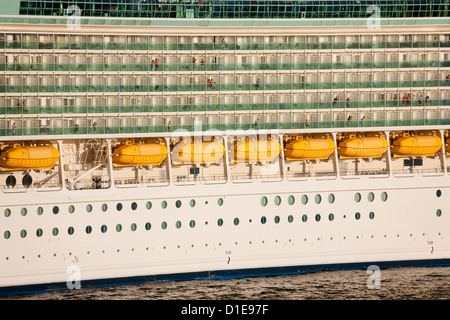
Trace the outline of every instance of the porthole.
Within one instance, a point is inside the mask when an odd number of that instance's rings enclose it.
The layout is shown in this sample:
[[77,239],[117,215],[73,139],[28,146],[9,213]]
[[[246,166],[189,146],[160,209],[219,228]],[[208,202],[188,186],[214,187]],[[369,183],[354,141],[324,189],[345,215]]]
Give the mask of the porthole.
[[267,197],[263,196],[260,201],[261,201],[261,205],[264,206],[266,206],[268,202],[268,201]]
[[315,217],[315,219],[318,223],[321,219],[321,218],[320,214],[316,214]]
[[373,192],[369,192],[368,195],[368,201],[370,202],[374,201],[374,197],[375,197]]
[[137,227],[136,223],[132,223],[130,229],[131,227],[131,231],[136,231]]
[[441,190],[437,190],[436,192],[436,196],[439,197],[443,194],[442,193]]
[[58,206],[54,206],[52,210],[52,211],[54,214],[58,214],[59,212],[59,207]]
[[101,228],[101,232],[104,233],[107,231],[107,226],[106,225],[102,225]]
[[7,177],[6,181],[6,185],[10,188],[14,188],[14,187],[16,184],[16,178],[12,175],[11,175]]
[[167,206],[167,202],[166,201],[162,201],[161,204],[161,206],[164,210]]
[[176,221],[176,224],[175,225],[177,229],[181,228],[181,221]]
[[151,223],[149,222],[148,221],[145,225],[145,228],[148,232],[151,228]]
[[307,221],[307,215],[303,214],[305,215],[302,215],[302,221],[305,222]]
[[176,208],[180,208],[182,204],[183,203],[179,200],[177,200],[175,204],[176,206]]
[[41,237],[43,234],[43,230],[39,228],[39,229],[36,230],[36,235],[37,237]]
[[4,210],[4,213],[5,217],[9,217],[11,214],[11,210],[8,208]]
[[86,211],[89,212],[93,211],[92,210],[92,205],[88,204],[86,207]]
[[107,204],[105,203],[101,205],[103,206],[101,207],[103,212],[106,212],[108,208]]
[[31,176],[27,174],[28,175],[23,176],[22,181],[22,185],[26,188],[30,187],[32,184],[33,180]]
[[73,227],[69,227],[68,229],[68,233],[69,235],[73,235],[74,231],[74,228]]
[[334,219],[334,214],[332,213],[331,212],[328,216],[329,221],[333,221]]
[[123,208],[123,207],[122,203],[117,203],[116,208],[117,211],[121,211]]
[[146,204],[146,207],[149,211],[152,207],[152,204],[149,200]]
[[116,227],[116,231],[119,232],[123,229],[122,228],[121,224],[117,224]]
[[331,203],[329,204],[334,203],[335,199],[335,198],[334,194],[329,194],[328,197],[328,202]]
[[73,213],[75,211],[75,207],[72,205],[71,204],[68,208],[68,212],[71,213]]
[[436,212],[436,214],[439,218],[442,214],[442,213],[441,209],[437,209]]
[[276,196],[274,199],[274,202],[276,206],[279,206],[281,203],[281,198],[280,196]]
[[90,234],[92,231],[92,227],[91,226],[87,226],[85,230],[87,234]]
[[236,219],[235,217],[233,221],[234,225],[238,226],[237,225],[239,224],[239,220],[236,216]]
[[20,232],[20,236],[21,238],[25,238],[27,234],[27,231],[24,229],[23,228]]
[[189,226],[192,228],[196,227],[195,226],[195,220],[191,220],[189,223]]
[[280,217],[279,216],[275,216],[274,218],[274,222],[277,223],[281,222],[280,221]]
[[190,201],[190,205],[191,207],[195,207],[196,202],[194,201],[196,200],[192,199]]
[[5,239],[9,239],[11,235],[10,230],[9,232],[8,230],[4,232],[4,237]]
[[167,227],[167,224],[164,220],[161,224],[161,227],[164,231]]
[[288,218],[288,222],[291,223],[293,222],[293,218],[294,219],[292,215],[289,215]]
[[382,201],[386,201],[388,198],[388,194],[386,192],[382,192],[381,195],[381,199]]
[[303,195],[301,199],[302,204],[306,205],[308,203],[308,199],[307,195]]
[[288,198],[288,201],[289,205],[293,205],[295,202],[295,197],[292,195],[291,194]]
[[354,197],[355,202],[360,202],[361,200],[361,194],[360,193],[356,193]]
[[219,218],[217,222],[218,226],[222,226],[223,224],[223,219]]
[[26,208],[22,208],[21,210],[21,214],[22,216],[26,216],[27,212],[27,209]]
[[261,218],[261,223],[264,224],[265,224],[267,220],[265,216],[264,216],[262,217]]
[[219,198],[218,201],[218,205],[221,206],[222,206],[224,201],[223,202],[223,198]]
[[374,212],[370,212],[369,214],[369,218],[372,219],[374,218]]
[[358,220],[359,220],[361,216],[359,212],[356,212],[355,215],[355,219]]
[[321,202],[321,195],[320,194],[316,194],[315,198],[315,202],[316,204],[320,204]]
[[132,210],[136,210],[138,206],[136,202],[133,202],[131,205]]
[[57,236],[59,233],[58,227],[57,229],[56,227],[52,229],[52,232],[53,236]]

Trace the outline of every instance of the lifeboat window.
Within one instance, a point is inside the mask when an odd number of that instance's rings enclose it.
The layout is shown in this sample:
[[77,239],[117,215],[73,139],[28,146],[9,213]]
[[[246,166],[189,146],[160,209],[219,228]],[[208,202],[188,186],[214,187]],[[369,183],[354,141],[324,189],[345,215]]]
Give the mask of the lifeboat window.
[[4,213],[5,217],[9,217],[11,215],[11,211],[8,207],[7,209],[5,209]]
[[136,210],[137,208],[137,203],[135,202],[134,201],[131,205],[132,210]]
[[10,230],[9,232],[8,230],[4,232],[4,237],[5,239],[9,239],[11,235]]
[[151,223],[149,222],[148,221],[145,225],[145,228],[148,232],[151,228]]
[[24,229],[23,228],[20,232],[20,236],[21,238],[25,238],[27,234],[27,231]]
[[320,214],[316,214],[315,217],[315,219],[318,223],[321,219],[321,218]]
[[386,201],[388,198],[388,194],[386,192],[382,192],[381,196],[381,200],[384,201]]
[[116,227],[116,231],[119,232],[123,229],[122,228],[121,224],[117,224]]
[[302,221],[305,222],[307,221],[307,215],[303,214],[305,215],[302,215]]
[[218,200],[218,205],[221,206],[223,205],[223,200],[224,199],[220,198]]
[[308,203],[308,197],[305,195],[303,195],[302,198],[302,200],[301,200],[304,205]]
[[176,207],[179,208],[181,207],[182,203],[180,200],[177,200],[176,203]]
[[177,229],[181,228],[181,221],[177,221],[176,224],[175,223]]
[[374,200],[374,196],[373,192],[369,192],[368,197],[369,202],[372,202]]
[[53,236],[57,236],[59,232],[58,227],[57,229],[56,227],[52,229],[52,232]]
[[75,211],[75,207],[72,205],[71,204],[68,208],[69,213],[73,213]]
[[292,195],[291,194],[288,198],[288,202],[291,206],[292,205],[295,203],[295,197]]
[[27,209],[26,208],[22,208],[21,211],[21,215],[24,216],[27,214]]
[[274,222],[277,223],[281,222],[280,221],[280,217],[279,216],[275,216],[274,218]]
[[92,210],[92,205],[88,204],[86,207],[86,211],[89,212],[93,211]]
[[16,179],[13,175],[9,175],[11,176],[8,176],[6,180],[6,184],[9,188],[13,188],[16,184]]
[[33,180],[31,176],[27,174],[28,175],[26,175],[22,178],[22,182],[23,186],[27,188],[31,186]]
[[152,204],[149,200],[146,204],[146,207],[149,211],[152,207]]
[[162,201],[161,206],[164,210],[167,206],[167,202],[166,201]]
[[116,207],[117,211],[121,211],[123,207],[124,206],[120,203],[117,203]]
[[356,202],[360,202],[361,200],[361,194],[360,193],[356,193],[354,197],[355,201]]
[[59,207],[58,206],[54,206],[52,210],[54,214],[58,214],[59,212]]
[[437,209],[436,212],[436,214],[439,218],[442,214],[442,213],[441,209]]
[[370,212],[369,214],[369,218],[372,219],[374,218],[374,212]]
[[288,222],[291,223],[293,222],[293,218],[294,219],[292,215],[289,215],[288,218]]
[[334,194],[329,194],[328,198],[328,202],[331,204],[332,203],[334,203],[335,199],[335,198]]
[[266,206],[268,202],[268,201],[267,197],[263,196],[262,198],[261,196],[261,204],[262,206]]
[[92,227],[91,226],[87,226],[85,230],[87,234],[90,234],[92,231]]
[[43,230],[39,228],[39,229],[36,230],[36,235],[37,237],[41,237],[43,234]]
[[161,227],[164,231],[167,227],[167,224],[164,220],[161,224]]
[[73,227],[69,227],[68,229],[68,233],[69,235],[73,235],[74,231],[74,228]]
[[132,223],[131,226],[131,230],[134,231],[137,229],[137,225],[134,223]]
[[105,204],[102,204],[102,211],[105,212],[106,212],[108,208],[107,204],[103,203]]
[[279,206],[281,203],[281,197],[280,196],[276,196],[274,200],[275,204],[275,205]]
[[223,219],[219,218],[217,222],[218,226],[222,226],[223,224]]
[[101,232],[104,233],[107,231],[107,226],[106,225],[102,225],[101,228]]
[[238,218],[234,218],[233,223],[235,224],[233,225],[238,225],[239,223],[239,219]]
[[334,219],[334,214],[332,213],[330,213],[328,217],[329,219],[329,221],[333,221]]
[[194,199],[191,199],[190,202],[190,206],[193,207],[194,207],[196,203]]
[[192,220],[189,222],[189,226],[192,228],[196,227],[195,226],[195,222],[196,221]]
[[361,216],[359,212],[356,212],[355,215],[355,219],[358,220],[359,220]]
[[320,204],[321,202],[321,196],[322,195],[318,194],[315,196],[315,200],[316,204]]
[[261,218],[261,223],[264,224],[265,224],[267,220],[265,216],[264,216],[262,217]]
[[441,190],[437,190],[436,192],[436,196],[439,197],[443,194],[442,193]]

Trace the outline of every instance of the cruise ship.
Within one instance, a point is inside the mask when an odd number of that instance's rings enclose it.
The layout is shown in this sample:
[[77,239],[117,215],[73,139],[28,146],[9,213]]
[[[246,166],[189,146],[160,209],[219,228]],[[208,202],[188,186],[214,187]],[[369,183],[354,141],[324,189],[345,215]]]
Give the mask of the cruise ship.
[[300,273],[310,271],[377,267],[450,265],[450,4],[448,0],[273,1],[213,0],[7,0],[0,8],[0,292],[9,294],[56,288],[71,289],[83,286],[188,279],[221,279],[231,277]]

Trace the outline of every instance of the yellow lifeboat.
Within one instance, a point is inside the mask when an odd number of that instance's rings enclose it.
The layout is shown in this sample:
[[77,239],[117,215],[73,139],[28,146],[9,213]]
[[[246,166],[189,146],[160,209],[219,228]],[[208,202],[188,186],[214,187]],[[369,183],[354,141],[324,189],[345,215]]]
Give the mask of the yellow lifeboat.
[[225,152],[225,148],[223,144],[218,142],[212,141],[197,141],[183,140],[183,141],[175,145],[172,150],[171,155],[173,163],[178,165],[183,164],[215,164],[221,160]]
[[124,143],[114,148],[112,156],[112,161],[117,167],[124,166],[147,166],[151,165],[156,166],[160,165],[165,159],[168,153],[166,146],[160,143],[131,143],[129,140]]
[[450,153],[450,138],[447,138],[445,142],[445,151],[448,153]]
[[334,141],[328,138],[306,138],[296,137],[296,139],[288,142],[285,146],[285,153],[286,159],[290,161],[295,160],[324,160],[328,159],[330,155],[334,152],[335,146]]
[[414,135],[410,136],[408,133],[404,133],[395,139],[392,144],[392,152],[395,157],[404,157],[427,156],[434,156],[436,152],[438,152],[442,146],[442,140],[438,136],[434,135]]
[[274,160],[278,156],[281,151],[281,147],[280,143],[274,140],[247,140],[243,139],[238,141],[232,146],[230,150],[232,153],[232,158],[234,162],[270,162]]
[[4,171],[23,170],[32,170],[51,169],[58,161],[61,153],[55,148],[51,146],[22,146],[19,144],[14,144],[13,146],[5,147],[0,154],[0,166]]
[[357,137],[354,135],[350,135],[338,144],[338,152],[339,156],[343,159],[370,158],[378,158],[382,156],[388,148],[388,142],[385,138],[381,137],[363,137]]

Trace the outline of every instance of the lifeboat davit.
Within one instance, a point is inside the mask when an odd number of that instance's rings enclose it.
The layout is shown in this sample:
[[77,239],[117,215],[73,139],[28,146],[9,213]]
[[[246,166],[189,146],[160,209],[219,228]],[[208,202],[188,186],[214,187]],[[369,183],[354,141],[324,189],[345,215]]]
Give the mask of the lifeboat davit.
[[112,161],[117,167],[124,166],[158,166],[164,161],[167,156],[168,152],[166,146],[160,143],[131,143],[130,141],[126,141],[125,143],[114,148],[112,156]]
[[346,139],[340,142],[338,146],[338,152],[339,156],[343,159],[370,158],[378,158],[382,156],[388,148],[388,142],[385,138],[381,137],[363,137],[365,136],[357,137],[354,135],[349,135]]
[[296,139],[291,141],[287,142],[285,146],[285,155],[286,159],[290,161],[295,160],[324,160],[328,159],[330,155],[334,152],[335,146],[334,141],[328,138],[306,138],[296,137]]
[[436,152],[438,152],[442,146],[442,140],[438,136],[434,135],[414,135],[410,136],[408,133],[404,133],[395,139],[392,144],[392,152],[395,157],[411,157],[434,156]]
[[225,151],[225,146],[221,143],[213,141],[197,141],[183,140],[183,141],[175,145],[172,150],[171,154],[172,162],[175,164],[213,164],[217,163],[221,160],[224,155]]
[[21,170],[34,170],[51,169],[58,161],[61,153],[55,148],[51,146],[22,146],[19,144],[14,144],[13,146],[5,147],[0,154],[0,166],[4,171]]
[[274,140],[265,140],[244,140],[238,141],[234,144],[232,146],[230,150],[232,153],[232,158],[234,162],[270,162],[274,160],[278,156],[281,151],[281,147],[280,143]]

